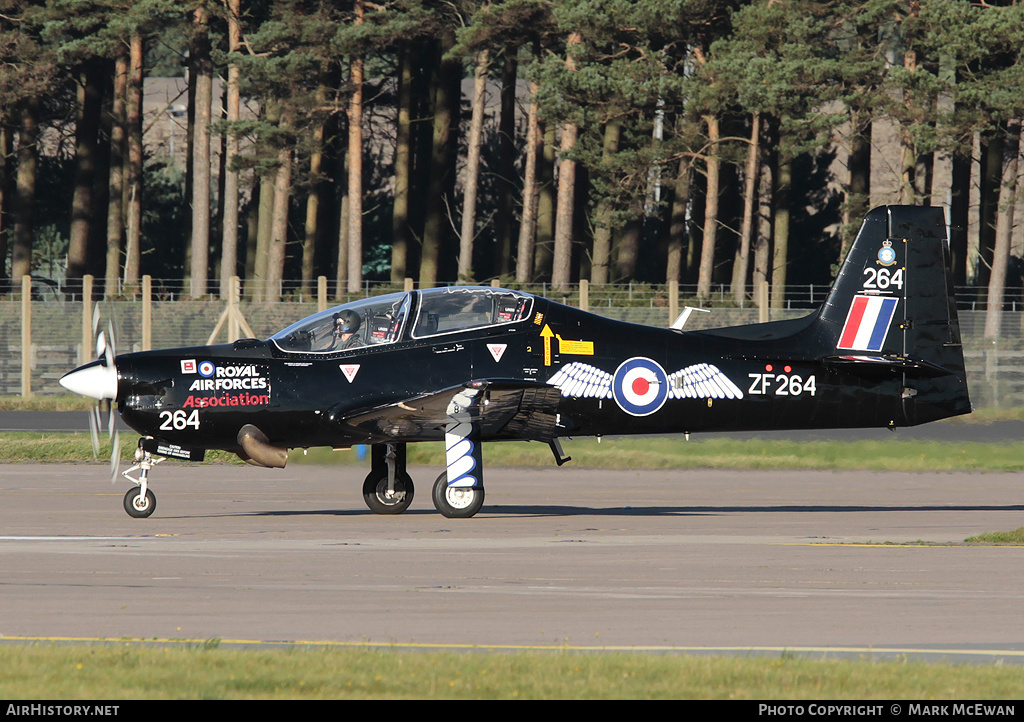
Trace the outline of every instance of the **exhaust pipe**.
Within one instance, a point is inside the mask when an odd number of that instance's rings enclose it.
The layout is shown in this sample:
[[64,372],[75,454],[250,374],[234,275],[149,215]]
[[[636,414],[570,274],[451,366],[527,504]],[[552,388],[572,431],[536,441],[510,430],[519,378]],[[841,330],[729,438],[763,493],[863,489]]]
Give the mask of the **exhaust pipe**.
[[271,468],[285,468],[289,452],[285,449],[271,445],[266,435],[253,425],[247,424],[241,428],[237,436],[237,442],[242,448],[243,452],[237,454],[242,460],[253,465]]

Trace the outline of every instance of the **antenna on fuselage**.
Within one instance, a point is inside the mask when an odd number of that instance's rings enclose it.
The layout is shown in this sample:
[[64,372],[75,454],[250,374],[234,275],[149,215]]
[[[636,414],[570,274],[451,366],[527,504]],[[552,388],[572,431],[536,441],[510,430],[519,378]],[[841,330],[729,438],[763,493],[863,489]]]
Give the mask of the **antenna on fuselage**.
[[670,328],[677,330],[682,330],[682,329],[692,312],[695,311],[710,313],[710,309],[706,309],[695,307],[685,306],[683,310],[671,325]]

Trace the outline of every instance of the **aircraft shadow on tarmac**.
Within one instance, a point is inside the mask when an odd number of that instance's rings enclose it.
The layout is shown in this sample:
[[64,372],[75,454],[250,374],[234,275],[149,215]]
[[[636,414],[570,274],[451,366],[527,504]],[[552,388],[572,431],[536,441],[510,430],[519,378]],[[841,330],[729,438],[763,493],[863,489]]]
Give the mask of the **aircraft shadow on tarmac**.
[[[934,505],[907,506],[821,505],[731,506],[657,507],[651,506],[597,507],[551,505],[524,506],[520,505],[497,505],[486,507],[480,512],[485,516],[534,517],[610,516],[639,517],[700,516],[751,513],[867,513],[890,512],[963,512],[1024,511],[1024,505]],[[363,509],[311,509],[307,510],[267,511],[190,516],[189,518],[240,517],[336,516],[374,516],[371,511]],[[435,515],[435,511],[430,509],[406,510],[405,515]]]

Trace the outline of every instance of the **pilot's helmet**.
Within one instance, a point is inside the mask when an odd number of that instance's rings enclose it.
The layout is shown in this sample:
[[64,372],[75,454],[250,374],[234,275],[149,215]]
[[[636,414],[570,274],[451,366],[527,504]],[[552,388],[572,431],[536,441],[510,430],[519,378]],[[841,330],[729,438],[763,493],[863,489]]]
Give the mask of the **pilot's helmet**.
[[334,322],[336,331],[340,333],[354,333],[359,329],[361,322],[360,315],[351,310],[345,310],[334,314]]

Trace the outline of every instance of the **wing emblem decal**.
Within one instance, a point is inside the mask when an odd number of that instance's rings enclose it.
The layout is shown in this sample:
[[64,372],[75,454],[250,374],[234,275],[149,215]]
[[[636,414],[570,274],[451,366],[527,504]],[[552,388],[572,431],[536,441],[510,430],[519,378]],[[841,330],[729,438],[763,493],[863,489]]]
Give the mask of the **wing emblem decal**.
[[667,399],[741,399],[744,395],[741,389],[714,365],[705,363],[695,364],[667,375],[659,364],[642,356],[626,360],[613,375],[587,363],[574,362],[561,367],[547,382],[559,389],[563,397],[604,399],[612,397],[625,412],[638,416],[650,415],[659,409]]

